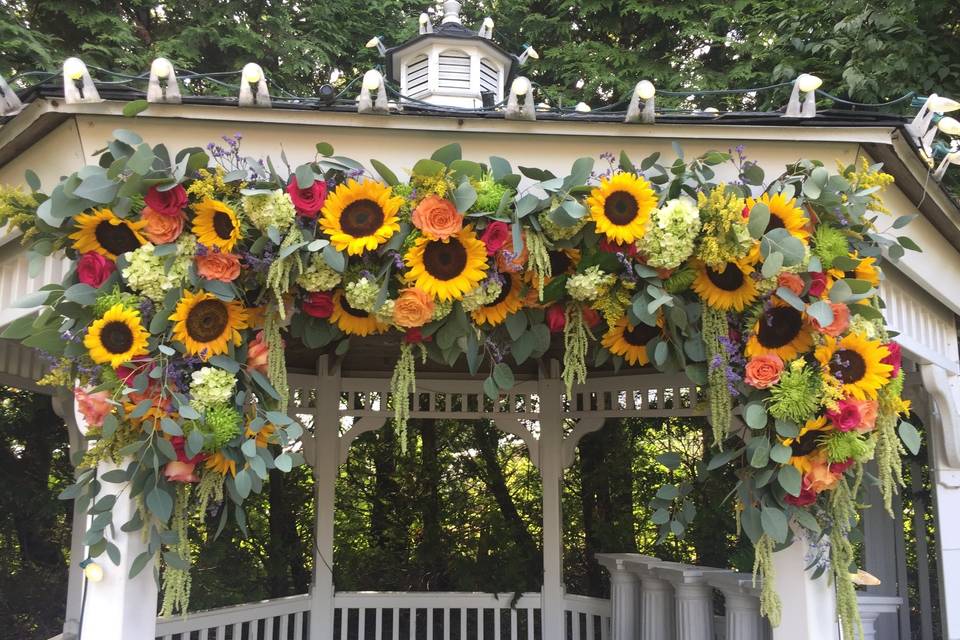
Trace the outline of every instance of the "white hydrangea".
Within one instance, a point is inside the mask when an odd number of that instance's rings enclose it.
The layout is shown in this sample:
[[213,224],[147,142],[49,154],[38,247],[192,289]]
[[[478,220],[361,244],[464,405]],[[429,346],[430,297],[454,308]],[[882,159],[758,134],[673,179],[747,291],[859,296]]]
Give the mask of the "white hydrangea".
[[661,208],[652,210],[645,234],[637,243],[639,251],[646,257],[648,265],[655,268],[672,269],[681,265],[693,252],[694,244],[701,227],[699,211],[695,203],[687,197],[669,200]]
[[277,228],[281,233],[287,230],[294,222],[296,215],[296,209],[289,196],[285,191],[277,189],[268,193],[262,193],[254,195],[244,196],[242,203],[243,211],[246,216],[255,227],[264,232],[271,226]]
[[218,405],[222,405],[231,401],[233,396],[237,378],[232,374],[224,370],[215,367],[205,366],[191,374],[190,392],[191,400],[191,406],[201,412],[206,409]]
[[190,234],[185,234],[177,244],[178,249],[168,270],[166,256],[156,256],[154,244],[147,242],[134,251],[125,253],[124,257],[128,264],[122,271],[122,276],[132,290],[156,302],[162,301],[168,291],[180,285],[186,280],[196,247],[196,238]]
[[462,300],[462,305],[465,312],[469,313],[493,302],[500,294],[502,290],[502,284],[495,280],[489,279],[465,294]]
[[567,279],[566,288],[569,295],[575,300],[583,302],[592,302],[605,292],[616,280],[616,276],[602,272],[598,265],[587,268],[583,273],[574,274]]
[[373,312],[376,305],[376,301],[379,294],[380,288],[375,281],[363,277],[358,280],[347,284],[345,293],[347,302],[352,308],[369,313]]
[[308,292],[329,291],[335,288],[342,280],[342,276],[325,262],[321,254],[318,252],[313,254],[310,264],[305,271],[298,276],[296,281],[298,285]]
[[394,324],[393,320],[393,316],[395,305],[395,300],[391,299],[387,299],[383,304],[376,308],[373,312],[374,317],[379,321],[385,324],[392,325]]

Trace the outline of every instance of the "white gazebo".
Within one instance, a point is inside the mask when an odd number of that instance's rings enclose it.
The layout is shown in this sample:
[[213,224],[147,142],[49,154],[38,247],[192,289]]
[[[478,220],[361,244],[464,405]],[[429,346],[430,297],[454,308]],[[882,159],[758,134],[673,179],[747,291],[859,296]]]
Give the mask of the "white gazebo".
[[[561,486],[580,439],[610,418],[706,415],[700,390],[683,376],[596,373],[566,398],[555,361],[548,357],[518,370],[518,384],[495,403],[484,398],[481,381],[466,374],[427,368],[419,372],[411,418],[486,419],[526,442],[543,484],[542,590],[512,599],[512,594],[341,592],[333,581],[334,490],[337,470],[358,434],[380,428],[391,415],[386,406],[394,353],[378,345],[354,350],[344,360],[324,353],[290,353],[291,411],[307,426],[303,449],[316,481],[316,541],[312,588],[307,594],[156,621],[156,589],[149,571],[130,581],[129,565],[142,545],[138,534],[115,533],[113,540],[124,553],[120,567],[104,562],[104,580],[86,584],[76,562],[83,557],[84,517],[75,518],[65,638],[76,638],[82,617],[81,640],[198,639],[456,638],[669,640],[761,639],[772,633],[760,616],[758,596],[748,577],[728,570],[681,565],[639,555],[615,554],[599,558],[611,573],[611,601],[566,593],[562,568]],[[0,128],[0,183],[22,184],[26,168],[35,170],[46,187],[85,164],[116,128],[132,129],[149,141],[180,149],[239,130],[246,155],[265,156],[282,148],[293,165],[312,159],[316,141],[330,142],[340,153],[403,168],[446,143],[460,142],[467,158],[506,155],[519,164],[565,171],[576,157],[623,150],[636,159],[658,151],[669,157],[675,140],[691,155],[743,144],[746,154],[771,174],[801,157],[848,164],[863,157],[882,162],[898,182],[885,193],[885,206],[899,214],[919,213],[907,232],[923,249],[888,268],[881,290],[888,319],[908,357],[908,385],[929,440],[937,519],[937,543],[944,638],[960,640],[960,593],[960,389],[956,317],[960,312],[960,210],[929,176],[930,171],[898,118],[832,112],[802,120],[767,114],[720,117],[708,114],[662,118],[653,126],[628,124],[606,116],[550,115],[533,122],[451,113],[368,115],[337,109],[241,108],[233,100],[154,104],[134,120],[121,116],[125,101],[65,102],[59,94],[42,92]],[[804,547],[799,544],[777,555],[778,588],[785,603],[783,624],[771,634],[778,640],[837,637],[827,579],[810,580],[804,572]],[[878,517],[867,524],[867,568],[885,583],[864,593],[860,606],[868,630],[881,638],[897,638],[906,612],[906,588],[896,551],[884,546],[897,535],[891,520]],[[48,282],[59,282],[69,263],[53,258],[31,271],[27,255],[14,237],[0,245],[0,325],[33,311],[11,305]],[[44,368],[36,354],[12,342],[0,340],[0,383],[33,389]],[[71,403],[55,398],[62,416],[73,426],[71,445],[82,448]],[[713,607],[718,592],[724,598],[726,615],[716,619]]]

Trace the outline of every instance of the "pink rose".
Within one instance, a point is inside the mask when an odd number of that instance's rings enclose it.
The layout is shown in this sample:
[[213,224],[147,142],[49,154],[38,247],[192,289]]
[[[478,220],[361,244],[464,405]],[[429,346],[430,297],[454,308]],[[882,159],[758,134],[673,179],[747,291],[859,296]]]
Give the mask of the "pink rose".
[[849,309],[846,304],[840,303],[831,303],[830,305],[833,312],[833,320],[829,326],[821,327],[819,323],[815,318],[811,318],[812,323],[816,329],[825,334],[831,336],[836,337],[843,333],[849,326],[850,320],[850,314]]
[[406,330],[403,339],[403,341],[408,344],[416,344],[424,342],[431,342],[431,336],[423,337],[422,330],[420,327],[411,327]]
[[109,277],[116,269],[114,262],[96,252],[88,252],[81,255],[77,267],[77,273],[79,282],[98,289]]
[[801,493],[797,496],[789,494],[784,495],[784,501],[787,503],[797,507],[801,507],[808,506],[816,502],[817,498],[817,493],[805,478],[802,483]]
[[812,296],[817,297],[822,295],[826,287],[827,281],[825,272],[811,272],[810,274],[811,281],[808,293]]
[[170,461],[164,467],[164,475],[167,480],[173,482],[188,482],[192,483],[199,482],[199,478],[195,473],[195,463],[190,463],[178,461]]
[[331,317],[333,310],[333,302],[332,295],[328,292],[313,292],[307,294],[304,298],[301,303],[302,310],[308,315],[321,319]]
[[325,180],[314,180],[313,184],[308,188],[303,189],[299,188],[296,177],[293,175],[286,189],[299,215],[305,218],[315,219],[325,203],[328,191],[328,187]]
[[893,370],[891,373],[891,379],[897,377],[900,371],[902,358],[901,347],[897,342],[892,341],[886,345],[889,352],[889,355],[881,360],[881,362],[893,366]]
[[777,383],[784,368],[784,364],[781,358],[775,354],[763,354],[752,358],[746,365],[744,379],[745,383],[755,388],[762,389],[766,389]]
[[547,309],[545,316],[547,326],[552,333],[558,333],[563,331],[566,324],[565,311],[562,305],[558,304],[554,304]]
[[487,226],[480,238],[484,242],[488,256],[492,256],[503,247],[510,235],[510,230],[508,225],[501,221],[494,221]]
[[862,420],[860,410],[856,403],[848,400],[841,400],[838,404],[837,410],[831,411],[827,411],[826,414],[838,431],[845,432],[853,430],[859,426]]
[[183,186],[179,184],[168,190],[161,191],[155,186],[150,186],[144,198],[144,202],[149,208],[158,213],[169,216],[176,216],[180,215],[182,210],[188,203],[188,199],[187,194]]
[[247,358],[247,365],[248,369],[258,371],[265,375],[267,374],[269,345],[265,341],[262,329],[256,335],[255,339],[251,341],[248,347]]
[[149,207],[145,207],[141,213],[141,221],[147,222],[142,232],[151,242],[157,245],[171,243],[178,239],[183,230],[185,221],[184,213],[180,212],[173,215],[169,215],[158,212]]
[[840,475],[846,472],[855,462],[854,458],[850,458],[842,462],[835,462],[829,464],[829,471],[834,474]]
[[102,426],[105,417],[113,412],[113,404],[109,401],[110,395],[108,391],[102,391],[91,393],[77,386],[74,390],[74,395],[78,409],[83,416],[88,426],[93,427],[98,427]]

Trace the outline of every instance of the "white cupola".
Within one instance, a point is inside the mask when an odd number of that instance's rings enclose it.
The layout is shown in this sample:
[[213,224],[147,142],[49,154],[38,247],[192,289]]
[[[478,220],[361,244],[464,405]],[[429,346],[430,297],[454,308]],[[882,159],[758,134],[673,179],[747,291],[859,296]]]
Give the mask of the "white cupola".
[[504,99],[504,88],[519,59],[505,51],[491,40],[493,23],[488,17],[477,31],[470,30],[461,24],[459,12],[462,4],[455,0],[448,0],[443,3],[444,14],[440,25],[434,26],[427,14],[420,15],[420,32],[418,36],[385,52],[388,78],[399,85],[403,96],[436,105],[472,108],[484,107],[483,94],[488,93],[488,104],[497,103]]

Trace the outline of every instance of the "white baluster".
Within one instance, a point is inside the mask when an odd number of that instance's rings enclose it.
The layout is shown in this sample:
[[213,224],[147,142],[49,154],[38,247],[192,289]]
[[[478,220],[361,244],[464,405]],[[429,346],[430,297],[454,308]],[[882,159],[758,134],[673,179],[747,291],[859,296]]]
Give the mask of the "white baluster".
[[678,640],[713,640],[713,589],[707,584],[695,578],[690,581],[679,581],[675,584],[676,604],[676,627]]
[[640,577],[641,587],[640,640],[661,640],[674,637],[674,590],[668,581],[649,575]]
[[596,559],[610,572],[611,580],[612,634],[612,640],[635,640],[639,634],[640,613],[641,609],[640,594],[640,580],[625,564],[623,554],[597,554]]
[[730,591],[725,591],[726,616],[725,625],[727,638],[741,640],[764,640],[769,635],[769,625],[760,614],[759,600],[756,596]]

